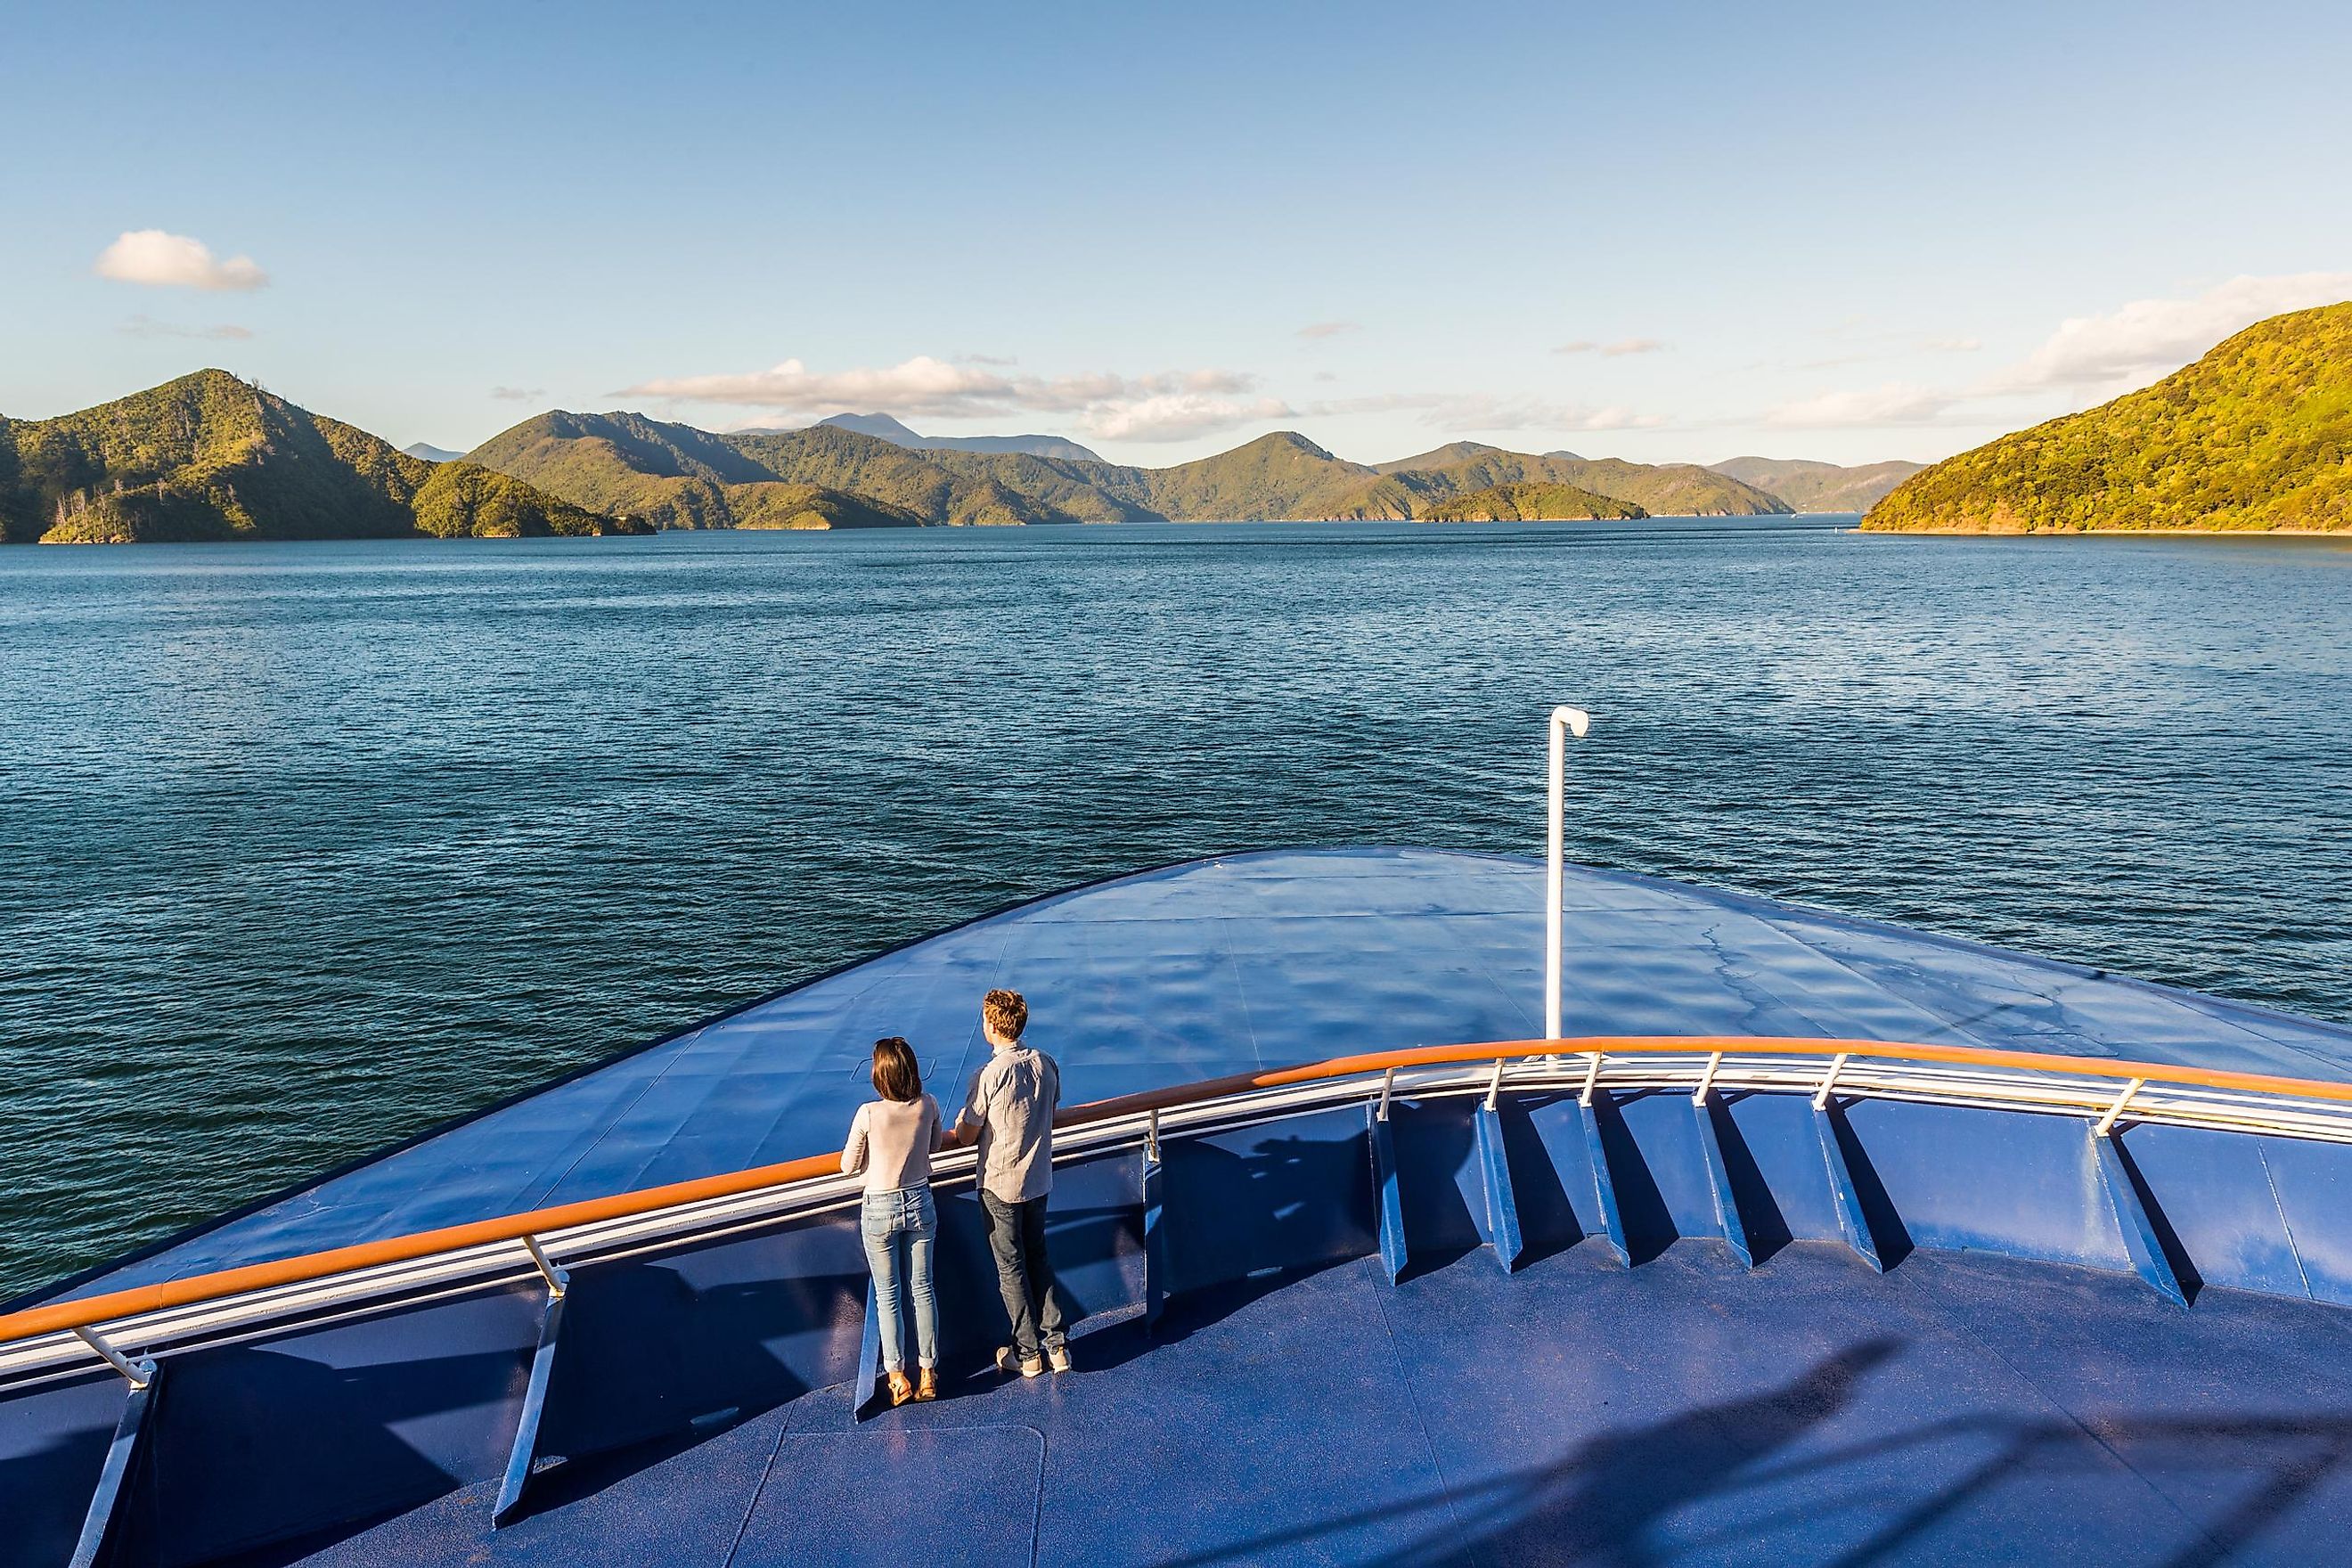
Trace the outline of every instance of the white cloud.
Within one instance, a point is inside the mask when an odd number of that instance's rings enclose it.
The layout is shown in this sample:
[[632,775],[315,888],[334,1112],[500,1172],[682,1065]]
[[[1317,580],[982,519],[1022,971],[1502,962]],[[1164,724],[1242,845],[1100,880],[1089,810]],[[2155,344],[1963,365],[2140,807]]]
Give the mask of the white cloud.
[[242,342],[251,340],[255,334],[250,329],[236,324],[220,324],[205,327],[191,327],[161,321],[142,314],[131,316],[121,329],[124,333],[141,338],[160,339],[167,338]]
[[1587,340],[1579,340],[1557,346],[1552,351],[1555,354],[1569,355],[1593,353],[1608,358],[1663,352],[1668,345],[1660,340],[1643,337],[1630,337],[1607,342]]
[[622,395],[760,407],[814,417],[845,411],[885,411],[903,420],[998,418],[1014,413],[1057,415],[1071,420],[1079,432],[1106,439],[1174,440],[1291,414],[1288,406],[1272,396],[1254,396],[1258,378],[1243,373],[1209,369],[1132,376],[1099,372],[1055,378],[1008,375],[988,366],[919,355],[894,366],[816,373],[796,358],[757,373],[657,379],[625,388]]
[[101,252],[95,264],[96,274],[110,279],[146,286],[190,288],[207,290],[248,290],[267,286],[269,278],[249,257],[239,256],[220,261],[202,241],[156,229],[125,231]]
[[1296,336],[1311,340],[1328,338],[1360,331],[1361,324],[1349,321],[1327,321],[1311,323],[1297,330]]
[[2264,318],[2288,311],[2352,299],[2352,272],[2312,272],[2266,277],[2241,276],[2188,300],[2142,300],[2105,314],[2069,319],[2032,354],[1977,389],[1979,395],[2002,395],[2054,388],[2093,389],[2115,394],[2146,384],[2198,358],[2231,334]]
[[1282,400],[1268,397],[1246,401],[1188,393],[1153,395],[1135,402],[1107,405],[1079,420],[1082,432],[1101,439],[1142,442],[1175,441],[1232,428],[1240,425],[1290,417],[1293,412]]
[[1553,431],[1600,431],[1657,427],[1667,423],[1662,416],[1638,414],[1624,408],[1567,405],[1529,398],[1504,398],[1484,394],[1391,394],[1310,405],[1304,412],[1316,417],[1411,411],[1423,426],[1448,432]]
[[497,400],[518,401],[530,401],[545,396],[545,388],[524,388],[504,385],[497,385],[489,389],[488,396]]
[[1762,423],[1774,427],[1812,429],[1927,424],[1934,422],[1956,402],[1952,395],[1912,384],[1895,382],[1870,390],[1828,394],[1777,406],[1764,414]]

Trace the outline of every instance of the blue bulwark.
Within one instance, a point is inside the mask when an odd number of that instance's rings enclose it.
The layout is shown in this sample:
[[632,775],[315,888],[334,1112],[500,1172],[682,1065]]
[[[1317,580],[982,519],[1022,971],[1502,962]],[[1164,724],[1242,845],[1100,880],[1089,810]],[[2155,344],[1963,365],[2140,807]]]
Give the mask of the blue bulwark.
[[1499,1114],[1496,1109],[1482,1102],[1475,1110],[1473,1121],[1475,1142],[1486,1197],[1485,1238],[1507,1273],[1516,1268],[1524,1249]]
[[543,1310],[525,1394],[499,1497],[493,1510],[493,1527],[508,1524],[520,1509],[537,1454],[537,1443],[542,1413],[551,1382],[566,1298],[565,1293],[551,1293]]
[[1754,1259],[1729,1178],[1714,1121],[1715,1096],[1711,1089],[1693,1103],[1694,1117],[1718,1229],[1733,1258],[1744,1268],[1753,1268]]
[[1393,1284],[1406,1267],[1407,1249],[1392,1128],[1376,1102],[1367,1107],[1380,1252],[1388,1279]]
[[[1621,1267],[1631,1267],[1631,1254],[1595,1107],[1580,1100],[1579,1112],[1584,1133],[1586,1152],[1597,1207],[1601,1218],[1606,1238]],[[1596,1097],[1607,1097],[1608,1089],[1595,1089]]]
[[2099,1134],[2095,1129],[2089,1135],[2107,1194],[2135,1272],[2146,1284],[2176,1305],[2187,1307],[2187,1300],[2125,1163],[2117,1136]]
[[1813,1121],[1837,1214],[1840,1229],[1846,1243],[1874,1271],[1884,1272],[1884,1265],[1839,1141],[1832,1110],[1817,1105],[1813,1110]]
[[100,1474],[68,1568],[94,1568],[104,1560],[118,1505],[137,1457],[148,1413],[156,1396],[160,1373],[153,1362],[142,1362],[139,1366],[145,1384],[131,1388],[107,1452]]

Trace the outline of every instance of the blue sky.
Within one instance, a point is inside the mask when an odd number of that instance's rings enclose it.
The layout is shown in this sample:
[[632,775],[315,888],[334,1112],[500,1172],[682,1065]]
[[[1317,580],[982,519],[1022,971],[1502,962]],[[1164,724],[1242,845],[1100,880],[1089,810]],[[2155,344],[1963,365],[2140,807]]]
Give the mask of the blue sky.
[[1285,426],[1372,461],[1459,439],[1647,459],[1934,458],[2154,378],[2260,314],[2351,295],[2352,11],[2315,5],[1178,5],[615,6],[57,6],[13,18],[0,64],[0,413],[39,418],[215,363],[394,439],[466,447],[545,407],[636,408],[714,427],[799,424],[843,407],[882,408],[940,434],[1053,430],[1129,462],[1178,462]]

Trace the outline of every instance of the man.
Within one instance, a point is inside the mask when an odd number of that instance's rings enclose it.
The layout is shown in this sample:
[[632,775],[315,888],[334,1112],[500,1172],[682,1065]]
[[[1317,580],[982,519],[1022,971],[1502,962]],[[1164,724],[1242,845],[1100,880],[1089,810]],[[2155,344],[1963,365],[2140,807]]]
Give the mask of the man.
[[983,998],[982,1027],[992,1057],[974,1077],[954,1134],[958,1144],[977,1138],[980,1194],[1012,1332],[1012,1343],[996,1353],[1000,1370],[1031,1377],[1072,1367],[1064,1335],[1065,1320],[1046,1256],[1045,1219],[1052,1176],[1052,1119],[1059,1099],[1059,1069],[1051,1057],[1020,1044],[1029,1014],[1024,997],[1013,990],[993,989]]

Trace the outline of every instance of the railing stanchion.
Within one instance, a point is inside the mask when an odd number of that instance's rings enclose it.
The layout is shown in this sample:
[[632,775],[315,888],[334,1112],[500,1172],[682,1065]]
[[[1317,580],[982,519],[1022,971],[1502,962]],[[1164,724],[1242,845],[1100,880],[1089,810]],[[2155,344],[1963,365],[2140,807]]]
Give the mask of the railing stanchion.
[[2141,1078],[2136,1078],[2131,1080],[2100,1118],[2094,1129],[2095,1135],[2103,1138],[2109,1136],[2117,1120],[2138,1091],[2145,1087],[2147,1080]]
[[1389,1119],[1395,1069],[1392,1066],[1384,1070],[1381,1090],[1378,1106],[1377,1120],[1385,1123]]
[[1591,1106],[1598,1084],[1603,1053],[1597,1049],[1590,1053],[1590,1062],[1580,1097],[1579,1105],[1588,1108]]
[[145,1389],[156,1372],[152,1360],[133,1362],[94,1329],[79,1325],[72,1331],[85,1344],[106,1361],[127,1380],[134,1390]]
[[1499,1093],[1502,1084],[1506,1068],[1506,1059],[1498,1058],[1496,1062],[1485,1102],[1485,1109],[1490,1112],[1498,1110]]
[[535,1236],[526,1235],[521,1238],[534,1264],[547,1283],[551,1297],[560,1298],[565,1294],[569,1281],[568,1272],[555,1265],[550,1258]]
[[1718,1050],[1711,1054],[1692,1098],[1692,1103],[1696,1106],[1703,1106],[1722,1062],[1724,1053]]
[[1812,1106],[1817,1110],[1826,1110],[1832,1089],[1851,1053],[1839,1052],[1834,1057],[1820,1086],[1812,1097]]

